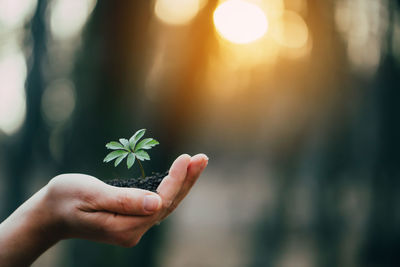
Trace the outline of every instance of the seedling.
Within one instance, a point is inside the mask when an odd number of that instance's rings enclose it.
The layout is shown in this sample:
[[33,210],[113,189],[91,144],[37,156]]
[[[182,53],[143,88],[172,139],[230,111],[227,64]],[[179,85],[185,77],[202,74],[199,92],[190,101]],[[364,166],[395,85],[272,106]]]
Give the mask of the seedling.
[[136,132],[129,140],[124,138],[119,139],[119,142],[113,141],[106,144],[106,148],[114,151],[110,153],[105,157],[103,161],[107,163],[115,159],[114,166],[116,167],[127,157],[127,166],[129,170],[132,167],[137,159],[138,164],[140,168],[143,180],[145,177],[145,173],[141,161],[150,160],[150,155],[144,150],[148,150],[159,144],[159,142],[152,138],[146,138],[138,142],[144,135],[146,130],[142,129]]

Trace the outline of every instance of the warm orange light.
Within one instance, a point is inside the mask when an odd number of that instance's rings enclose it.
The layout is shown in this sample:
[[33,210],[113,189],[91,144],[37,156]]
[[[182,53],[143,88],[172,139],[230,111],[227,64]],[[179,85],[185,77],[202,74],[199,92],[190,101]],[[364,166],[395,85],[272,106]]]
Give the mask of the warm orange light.
[[284,47],[291,48],[301,48],[306,46],[309,37],[308,28],[305,22],[300,15],[294,12],[290,11],[285,11],[280,18],[274,25],[271,25],[271,30],[270,32],[275,41]]
[[162,21],[167,24],[174,25],[181,25],[186,24],[192,20],[197,14],[200,9],[201,5],[201,0],[157,0],[155,6],[155,13],[158,18]]
[[258,6],[249,2],[241,0],[228,0],[217,7],[214,13],[214,24],[219,34],[225,39],[231,42],[239,44],[245,44],[253,42],[261,38],[267,32],[268,24],[265,12]]

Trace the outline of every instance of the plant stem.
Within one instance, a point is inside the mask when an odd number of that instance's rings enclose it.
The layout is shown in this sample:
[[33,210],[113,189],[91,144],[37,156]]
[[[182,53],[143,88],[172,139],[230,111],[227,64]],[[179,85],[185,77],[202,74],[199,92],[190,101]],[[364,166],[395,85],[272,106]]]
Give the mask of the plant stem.
[[138,164],[139,164],[142,176],[143,180],[145,178],[145,174],[144,169],[140,161],[141,160],[137,160]]

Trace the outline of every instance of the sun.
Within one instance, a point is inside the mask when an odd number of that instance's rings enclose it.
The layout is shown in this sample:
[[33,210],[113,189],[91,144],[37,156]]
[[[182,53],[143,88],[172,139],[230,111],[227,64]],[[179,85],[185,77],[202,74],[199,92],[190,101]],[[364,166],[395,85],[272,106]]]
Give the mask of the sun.
[[213,17],[215,26],[220,36],[229,41],[238,44],[245,44],[253,42],[264,36],[268,28],[268,23],[266,15],[260,7],[252,3],[241,0],[229,0],[219,5],[216,9]]

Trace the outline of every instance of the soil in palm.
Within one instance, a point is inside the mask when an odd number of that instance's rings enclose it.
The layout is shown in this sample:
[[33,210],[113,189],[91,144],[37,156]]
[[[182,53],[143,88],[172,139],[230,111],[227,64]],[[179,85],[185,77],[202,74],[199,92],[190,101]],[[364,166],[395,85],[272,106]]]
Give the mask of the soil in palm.
[[104,182],[110,185],[120,187],[136,188],[148,190],[154,192],[156,192],[156,190],[159,185],[165,176],[168,175],[168,171],[163,173],[155,173],[151,176],[146,177],[143,179],[142,177],[126,179],[117,179],[105,180]]

